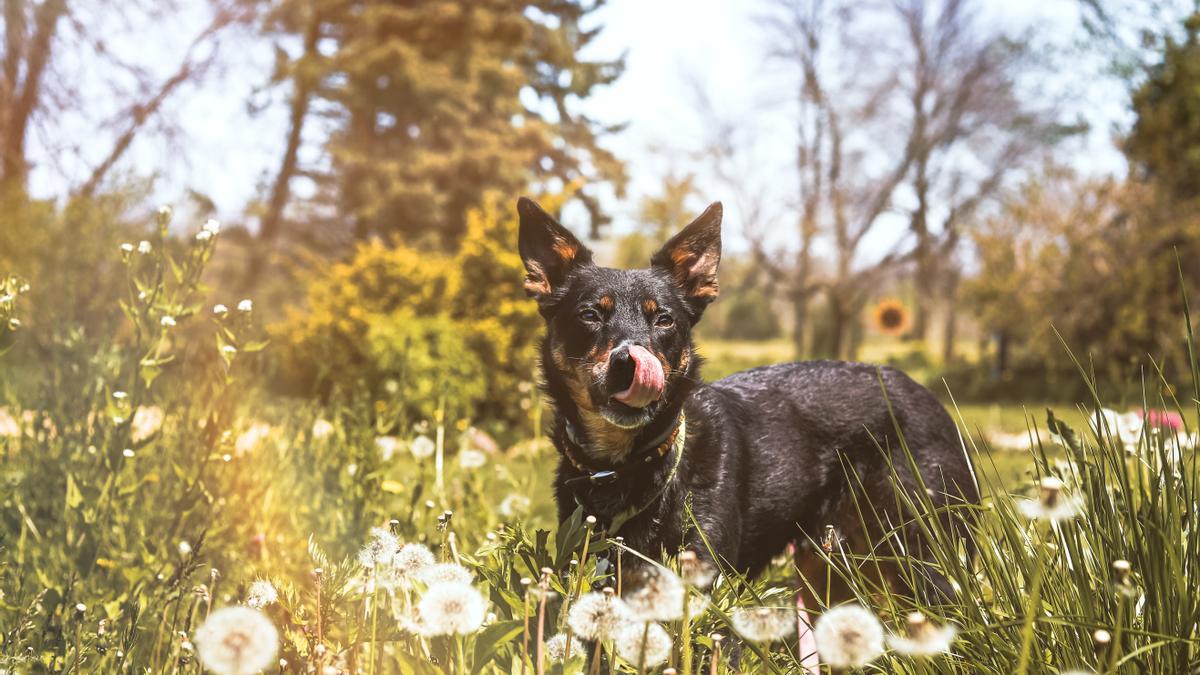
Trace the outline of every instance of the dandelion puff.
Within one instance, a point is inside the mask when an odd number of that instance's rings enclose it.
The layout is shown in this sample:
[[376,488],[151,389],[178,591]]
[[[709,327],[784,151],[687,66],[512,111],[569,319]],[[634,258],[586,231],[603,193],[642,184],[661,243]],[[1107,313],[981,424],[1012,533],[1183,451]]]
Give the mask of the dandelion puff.
[[164,411],[159,406],[142,406],[135,411],[131,423],[132,441],[139,443],[149,438],[160,429],[165,417]]
[[1063,494],[1063,482],[1059,479],[1051,476],[1043,479],[1040,483],[1039,497],[1035,500],[1028,499],[1018,502],[1017,506],[1022,515],[1032,520],[1044,520],[1052,522],[1059,522],[1073,518],[1079,513],[1081,506],[1077,498]]
[[381,567],[391,565],[399,547],[399,543],[396,537],[387,529],[376,527],[371,529],[369,540],[359,552],[358,557],[360,564],[367,568]]
[[255,450],[270,436],[272,429],[270,425],[261,421],[254,421],[251,426],[239,435],[235,442],[235,451],[237,456],[248,454]]
[[951,625],[936,626],[928,620],[922,612],[913,612],[908,615],[906,625],[906,635],[893,635],[888,637],[888,645],[895,651],[909,656],[926,657],[949,652],[958,629]]
[[323,419],[317,419],[314,423],[311,431],[312,437],[316,440],[323,440],[333,435],[335,429],[333,424],[327,420]]
[[417,606],[418,620],[417,628],[419,633],[428,638],[443,635],[464,635],[473,633],[480,628],[486,616],[487,602],[480,592],[468,584],[449,582],[441,582],[431,585],[421,598]]
[[679,558],[681,579],[689,586],[704,589],[709,587],[715,579],[717,569],[709,562],[701,558],[693,551],[684,551]]
[[[550,663],[561,663],[566,660],[567,654],[568,636],[564,634],[560,633],[550,638],[545,645],[546,655]],[[584,654],[584,647],[576,638],[569,638],[570,650],[570,654],[578,656]]]
[[375,446],[380,455],[382,461],[387,462],[392,460],[396,450],[400,445],[399,439],[394,436],[380,436],[375,439]]
[[472,573],[461,565],[454,563],[437,563],[425,567],[417,573],[419,579],[428,585],[443,583],[471,584],[474,580]]
[[819,617],[815,626],[814,634],[819,654],[823,662],[835,668],[861,668],[884,653],[884,630],[877,617],[868,610],[858,605],[844,605],[829,610]]
[[410,543],[402,546],[393,558],[393,570],[398,577],[405,580],[417,578],[420,573],[435,564],[435,557],[428,547],[420,544]]
[[621,658],[633,664],[640,664],[647,668],[656,666],[666,661],[670,655],[672,648],[672,641],[670,636],[662,626],[656,623],[630,623],[621,628],[614,637],[614,645]]
[[459,466],[465,470],[474,470],[483,467],[487,461],[487,455],[480,450],[468,448],[461,451],[458,456]]
[[419,435],[410,443],[410,451],[414,458],[419,460],[427,458],[433,455],[436,449],[434,441],[427,436],[423,435]]
[[268,605],[275,603],[278,599],[278,594],[276,589],[270,581],[261,579],[253,582],[249,588],[247,595],[246,603],[249,607],[260,609]]
[[194,640],[200,662],[209,670],[220,675],[244,675],[265,670],[273,663],[278,649],[278,632],[270,620],[259,610],[246,607],[235,606],[222,608],[213,612],[196,631]]
[[137,249],[140,254],[148,254],[152,252],[152,246],[150,242],[146,240],[143,240],[139,242]]
[[794,610],[781,607],[754,607],[750,608],[738,608],[731,615],[731,623],[738,634],[749,641],[767,643],[784,639],[794,631],[796,615]]
[[514,493],[505,497],[500,504],[498,508],[499,512],[503,517],[511,519],[520,514],[526,513],[530,510],[531,502],[527,496]]
[[623,600],[615,595],[611,589],[605,589],[604,593],[592,592],[583,595],[570,607],[567,622],[572,632],[585,640],[608,640],[613,638],[619,629],[632,620],[631,612]]
[[643,621],[673,621],[682,617],[686,589],[681,579],[674,573],[665,569],[654,567],[647,570],[636,583],[636,588],[624,598],[634,616]]

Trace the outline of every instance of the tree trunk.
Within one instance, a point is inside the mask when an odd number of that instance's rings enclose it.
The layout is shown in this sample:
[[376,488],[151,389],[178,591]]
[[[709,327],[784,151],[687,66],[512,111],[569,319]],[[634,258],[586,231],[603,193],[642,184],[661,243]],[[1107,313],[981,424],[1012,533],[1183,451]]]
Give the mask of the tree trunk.
[[955,349],[957,336],[958,304],[957,288],[958,284],[957,274],[949,281],[945,297],[945,309],[944,326],[942,338],[942,362],[944,366],[951,364],[955,357]]
[[[33,113],[40,103],[42,78],[49,63],[58,22],[66,10],[66,0],[46,0],[38,7],[34,21],[34,30],[25,53],[15,57],[24,61],[24,76],[20,86],[14,81],[5,82],[9,96],[0,115],[4,117],[4,135],[0,142],[0,188],[25,188],[29,166],[25,153],[30,121]],[[6,5],[6,17],[21,11],[17,3],[9,1]],[[5,66],[7,81],[9,68],[9,54]]]

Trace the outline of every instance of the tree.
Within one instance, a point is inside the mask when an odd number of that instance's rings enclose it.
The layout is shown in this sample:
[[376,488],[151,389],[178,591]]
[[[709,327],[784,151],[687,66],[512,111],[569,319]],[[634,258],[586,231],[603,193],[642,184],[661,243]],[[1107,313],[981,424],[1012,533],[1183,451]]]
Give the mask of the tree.
[[[298,53],[291,55],[282,46],[275,81],[289,85],[290,118],[285,147],[264,211],[260,236],[268,245],[282,233],[292,179],[306,175],[320,187],[323,210],[317,209],[316,223],[349,222],[349,230],[323,234],[335,238],[401,235],[410,240],[423,239],[441,247],[452,246],[464,232],[466,212],[481,205],[483,195],[492,189],[510,195],[536,184],[561,187],[574,182],[610,181],[620,189],[624,183],[623,166],[598,141],[610,130],[577,112],[577,102],[620,75],[623,61],[587,61],[578,56],[599,30],[582,28],[583,21],[603,3],[560,0],[468,2],[464,0],[422,0],[401,5],[385,1],[279,0],[268,3],[264,29],[284,37],[300,36]],[[304,167],[297,158],[308,127],[320,123],[321,160]],[[607,220],[589,191],[576,193],[590,212],[594,231]]]

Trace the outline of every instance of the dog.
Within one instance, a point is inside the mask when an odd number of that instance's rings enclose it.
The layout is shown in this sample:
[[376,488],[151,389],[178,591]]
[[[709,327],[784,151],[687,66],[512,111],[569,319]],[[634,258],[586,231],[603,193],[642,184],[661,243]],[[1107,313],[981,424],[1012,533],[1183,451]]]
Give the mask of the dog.
[[[722,206],[717,201],[657,250],[646,269],[620,270],[594,265],[591,251],[533,200],[519,199],[519,252],[526,270],[524,289],[536,302],[546,325],[540,353],[544,390],[554,409],[552,440],[562,457],[553,486],[561,522],[580,508],[629,547],[648,555],[673,555],[689,549],[707,563],[722,565],[754,577],[792,543],[803,553],[796,561],[808,580],[809,604],[828,597],[813,544],[828,538],[829,525],[844,544],[868,552],[882,532],[863,532],[861,511],[895,514],[895,484],[914,492],[923,487],[935,506],[978,503],[978,488],[955,424],[933,394],[897,369],[837,361],[806,361],[754,368],[705,385],[699,377],[702,362],[691,337],[707,306],[719,296]],[[902,450],[897,425],[911,452],[912,464]],[[944,593],[950,593],[943,577],[932,581]]]

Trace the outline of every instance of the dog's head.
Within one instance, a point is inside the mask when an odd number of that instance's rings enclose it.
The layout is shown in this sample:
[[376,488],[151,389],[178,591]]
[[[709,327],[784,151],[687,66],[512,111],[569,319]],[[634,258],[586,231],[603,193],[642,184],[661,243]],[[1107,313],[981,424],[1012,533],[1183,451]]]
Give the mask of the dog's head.
[[519,249],[526,269],[525,290],[536,299],[547,326],[543,355],[545,374],[553,395],[567,394],[585,419],[601,419],[619,429],[630,430],[642,427],[694,379],[698,361],[693,352],[691,332],[708,304],[718,296],[717,270],[721,252],[721,203],[714,203],[652,256],[648,269],[620,270],[593,265],[591,252],[536,203],[523,197],[517,204],[520,217]]

